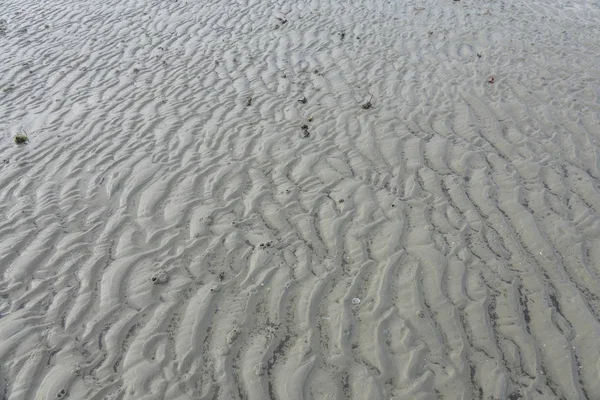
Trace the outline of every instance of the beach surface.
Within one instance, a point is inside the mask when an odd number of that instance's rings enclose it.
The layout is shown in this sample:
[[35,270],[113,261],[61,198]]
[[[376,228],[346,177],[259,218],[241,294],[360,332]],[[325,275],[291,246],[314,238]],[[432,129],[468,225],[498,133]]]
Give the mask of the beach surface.
[[[600,399],[600,2],[593,0],[410,0],[219,1],[215,0],[2,0],[0,7],[0,400],[263,399],[428,399]],[[25,145],[13,142],[19,132],[28,135]]]

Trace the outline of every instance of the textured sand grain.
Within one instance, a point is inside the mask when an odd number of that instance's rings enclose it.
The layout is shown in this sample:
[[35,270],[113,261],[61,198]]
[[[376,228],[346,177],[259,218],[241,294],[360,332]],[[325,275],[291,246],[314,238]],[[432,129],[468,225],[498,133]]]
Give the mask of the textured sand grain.
[[[0,399],[68,399],[600,399],[600,4],[591,0],[562,1],[553,0],[293,1],[2,0],[0,10]],[[12,137],[25,129],[30,143],[16,146]]]

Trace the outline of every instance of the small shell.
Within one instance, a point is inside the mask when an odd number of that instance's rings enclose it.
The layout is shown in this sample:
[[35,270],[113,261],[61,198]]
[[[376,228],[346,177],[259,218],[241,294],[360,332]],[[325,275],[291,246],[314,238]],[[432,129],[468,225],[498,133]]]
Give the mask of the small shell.
[[227,335],[227,343],[230,344],[231,344],[236,340],[240,333],[240,329],[236,327],[237,328],[233,328]]
[[266,368],[264,364],[260,362],[254,366],[253,369],[254,372],[256,376],[260,376],[264,375]]
[[164,284],[168,282],[168,277],[169,279],[167,272],[161,269],[162,270],[157,271],[153,274],[151,278],[151,282],[156,285],[157,284]]
[[360,298],[354,298],[351,300],[352,304],[356,304],[354,305],[360,304],[361,300]]

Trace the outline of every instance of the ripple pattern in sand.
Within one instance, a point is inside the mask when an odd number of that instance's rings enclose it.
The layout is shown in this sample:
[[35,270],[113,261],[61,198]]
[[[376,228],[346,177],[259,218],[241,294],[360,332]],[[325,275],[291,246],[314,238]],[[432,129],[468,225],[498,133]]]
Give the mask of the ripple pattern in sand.
[[[594,1],[419,1],[341,0],[300,2],[257,0],[221,1],[93,0],[5,0],[0,7],[0,394],[7,399],[598,399],[600,391],[600,46],[600,11]],[[12,136],[24,129],[30,136],[26,146],[12,144]]]

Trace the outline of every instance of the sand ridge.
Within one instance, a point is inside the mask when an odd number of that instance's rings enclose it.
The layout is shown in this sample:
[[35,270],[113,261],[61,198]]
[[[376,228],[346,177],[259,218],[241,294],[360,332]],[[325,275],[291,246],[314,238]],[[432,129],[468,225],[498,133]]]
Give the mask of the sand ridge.
[[[600,10],[596,1],[515,1],[286,1],[4,0],[0,8],[0,394],[7,399],[593,399],[600,393],[600,152]],[[12,136],[25,130],[28,144],[16,146]]]

